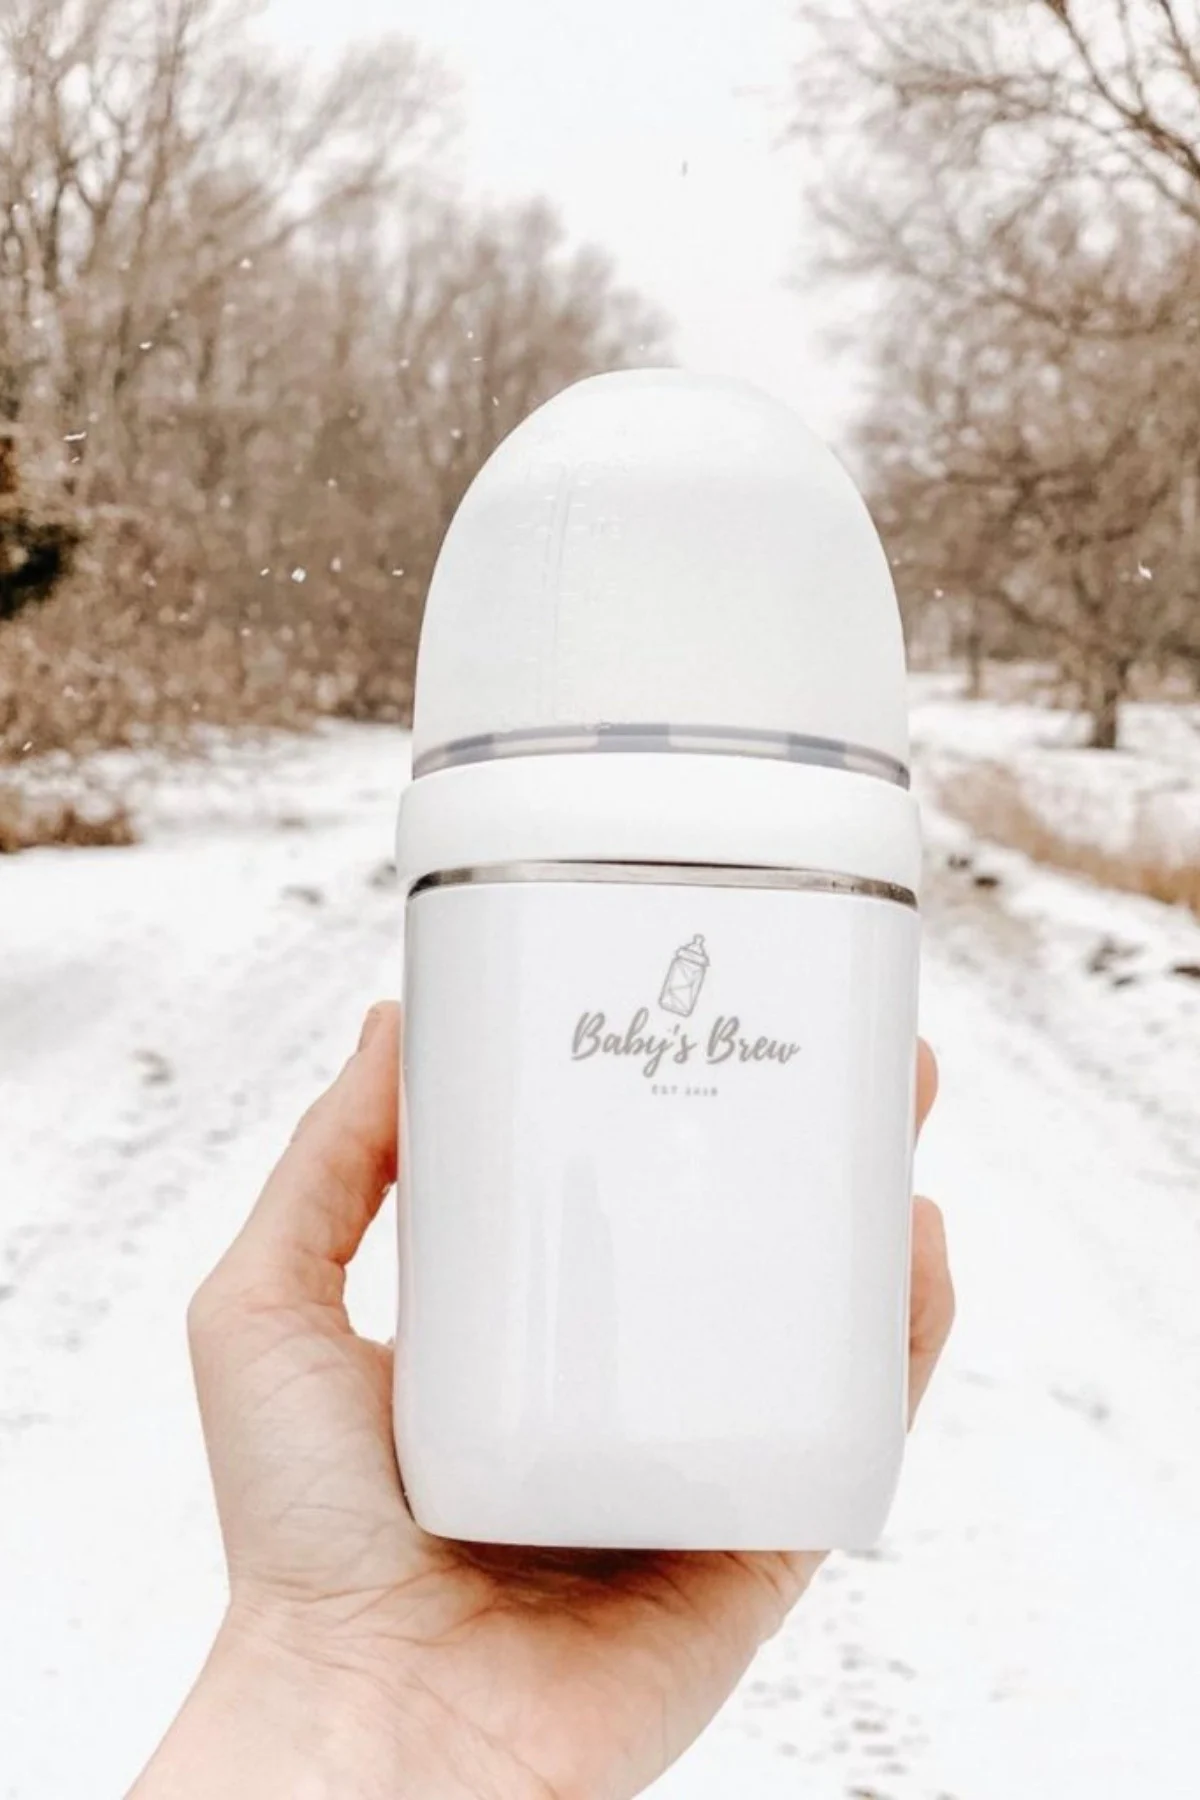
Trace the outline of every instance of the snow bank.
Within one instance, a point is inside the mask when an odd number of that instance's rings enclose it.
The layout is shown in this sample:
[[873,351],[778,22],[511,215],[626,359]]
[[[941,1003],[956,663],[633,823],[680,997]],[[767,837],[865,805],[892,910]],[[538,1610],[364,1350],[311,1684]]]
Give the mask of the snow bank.
[[914,680],[913,731],[918,757],[930,787],[944,793],[966,773],[995,769],[1014,779],[1034,817],[1069,843],[1095,847],[1114,856],[1181,865],[1200,865],[1200,705],[1131,704],[1124,709],[1121,750],[1102,753],[1079,747],[1085,735],[1085,724],[1076,713],[1028,704],[966,701],[948,694],[945,677]]

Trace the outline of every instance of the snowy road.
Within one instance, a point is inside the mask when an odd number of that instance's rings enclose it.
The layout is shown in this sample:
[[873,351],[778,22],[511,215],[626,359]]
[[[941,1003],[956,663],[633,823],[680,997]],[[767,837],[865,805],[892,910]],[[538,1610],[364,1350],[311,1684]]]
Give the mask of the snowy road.
[[[1191,1717],[1200,1648],[1200,1267],[1200,993],[1154,969],[1200,932],[1139,902],[1112,900],[999,863],[999,890],[951,868],[934,831],[924,1024],[943,1058],[943,1098],[921,1155],[921,1184],[947,1207],[960,1294],[960,1324],[948,1366],[918,1430],[893,1528],[877,1556],[837,1560],[705,1738],[657,1791],[668,1800],[1115,1800],[1200,1793]],[[228,1238],[294,1116],[349,1048],[363,1004],[397,985],[399,901],[382,876],[404,746],[397,735],[346,730],[256,761],[243,756],[158,803],[149,844],[137,851],[21,857],[0,867],[0,1115],[6,1147],[0,1205],[0,1800],[94,1800],[123,1791],[194,1671],[221,1605],[220,1561],[183,1349],[186,1296]],[[366,1329],[388,1334],[393,1288],[390,1216],[383,1219],[353,1277],[353,1308]],[[1120,989],[1086,972],[1099,917],[1139,944],[1144,980]]]

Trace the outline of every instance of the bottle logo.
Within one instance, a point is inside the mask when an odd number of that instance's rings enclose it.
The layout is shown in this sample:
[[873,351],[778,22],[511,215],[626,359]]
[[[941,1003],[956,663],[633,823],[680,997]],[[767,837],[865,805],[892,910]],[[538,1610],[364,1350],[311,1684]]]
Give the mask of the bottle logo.
[[660,994],[659,1005],[661,1009],[683,1018],[690,1018],[696,1010],[710,965],[703,935],[698,935],[679,949],[671,963]]
[[615,1020],[609,1011],[589,1008],[578,1016],[571,1039],[571,1057],[578,1064],[621,1057],[638,1066],[656,1095],[716,1098],[722,1090],[712,1083],[712,1072],[745,1065],[788,1067],[801,1055],[800,1043],[750,1030],[740,1014],[723,1012],[711,1017],[698,1011],[712,967],[705,937],[699,933],[674,952],[658,995],[658,1009],[675,1019],[655,1022],[651,1004],[639,1004]]

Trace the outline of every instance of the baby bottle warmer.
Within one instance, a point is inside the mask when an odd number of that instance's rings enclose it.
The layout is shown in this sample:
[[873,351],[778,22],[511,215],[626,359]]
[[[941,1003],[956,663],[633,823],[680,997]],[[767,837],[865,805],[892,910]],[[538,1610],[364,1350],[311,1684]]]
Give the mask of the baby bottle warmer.
[[470,488],[446,537],[429,598],[418,661],[413,779],[401,805],[399,863],[407,904],[396,1432],[402,1479],[416,1520],[433,1534],[510,1545],[716,1550],[863,1548],[880,1535],[898,1478],[905,1432],[918,935],[919,818],[909,791],[904,652],[893,580],[868,512],[840,462],[789,410],[741,382],[650,369],[581,381],[538,410],[499,447]]

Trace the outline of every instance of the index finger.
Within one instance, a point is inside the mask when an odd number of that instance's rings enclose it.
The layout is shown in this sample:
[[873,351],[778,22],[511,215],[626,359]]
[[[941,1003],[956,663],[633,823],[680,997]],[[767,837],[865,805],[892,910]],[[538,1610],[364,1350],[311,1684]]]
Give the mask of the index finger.
[[399,1093],[399,1007],[388,1002],[371,1009],[359,1048],[332,1087],[305,1115],[225,1261],[240,1278],[298,1302],[340,1303],[346,1266],[353,1257],[396,1175]]

